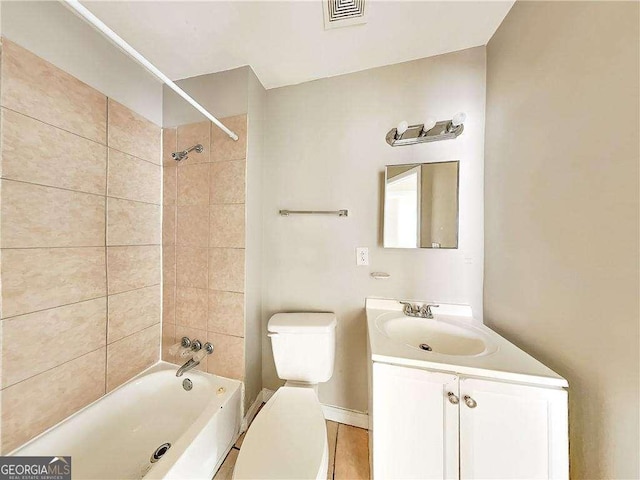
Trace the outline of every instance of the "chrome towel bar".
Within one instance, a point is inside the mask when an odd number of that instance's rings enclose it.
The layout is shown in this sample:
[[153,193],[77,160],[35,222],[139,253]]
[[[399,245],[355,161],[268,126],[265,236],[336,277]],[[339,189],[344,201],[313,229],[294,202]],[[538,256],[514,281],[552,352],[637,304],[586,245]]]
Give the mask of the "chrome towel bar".
[[282,216],[299,215],[336,215],[340,217],[348,217],[348,209],[340,209],[342,210],[328,211],[307,211],[285,210],[279,210],[279,214]]

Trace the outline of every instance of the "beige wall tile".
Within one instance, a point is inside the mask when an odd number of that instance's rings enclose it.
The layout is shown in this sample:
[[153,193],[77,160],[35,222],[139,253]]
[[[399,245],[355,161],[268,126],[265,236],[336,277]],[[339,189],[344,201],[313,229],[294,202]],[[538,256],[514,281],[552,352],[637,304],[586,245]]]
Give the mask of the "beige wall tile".
[[107,245],[152,245],[161,243],[161,206],[157,205],[112,198],[108,198],[107,211]]
[[240,160],[246,158],[247,142],[247,118],[245,114],[232,117],[228,117],[221,119],[222,123],[236,133],[239,137],[238,141],[234,141],[224,132],[215,126],[212,127],[211,144],[211,158],[213,162],[217,161]]
[[177,325],[183,325],[203,330],[207,329],[208,293],[206,289],[181,287],[177,287],[176,296],[175,321]]
[[171,154],[177,150],[177,128],[162,128],[162,151],[163,165],[166,167],[175,167],[177,162],[173,159]]
[[191,165],[179,165],[177,172],[177,205],[203,205],[208,203],[209,191],[209,165],[205,164],[195,164]]
[[105,393],[105,348],[99,349],[7,388],[2,391],[2,453],[5,454],[97,399]]
[[335,469],[334,478],[337,480],[369,480],[370,474],[368,455],[368,430],[357,428],[349,425],[339,424],[335,460]]
[[175,334],[175,325],[163,323],[162,326],[162,343],[161,356],[162,360],[169,362],[173,362],[175,359],[168,354],[168,350],[176,343]]
[[3,106],[84,137],[105,144],[106,142],[106,99],[104,95],[63,71],[3,37],[1,106]]
[[109,196],[158,204],[161,204],[161,195],[162,169],[161,167],[125,154],[109,148],[107,193]]
[[214,163],[210,165],[211,170],[210,175],[210,204],[233,203],[245,203],[245,160],[239,161],[230,161]]
[[2,314],[4,318],[99,297],[106,296],[105,261],[104,247],[84,247],[80,248],[66,248],[6,249],[2,251],[1,273],[2,277]]
[[245,209],[244,204],[219,204],[210,206],[209,247],[220,247],[245,248]]
[[[175,332],[176,341],[180,340],[184,335],[192,340],[199,340],[203,344],[209,341],[208,336],[206,331],[182,325],[176,325]],[[207,355],[195,369],[206,372],[207,370],[207,357],[211,357],[213,355]],[[175,357],[172,362],[181,365],[187,361],[186,359]]]
[[2,320],[2,388],[6,387],[41,373],[73,359],[105,346],[106,306],[105,297]]
[[173,166],[165,166],[163,169],[163,205],[175,205],[177,197],[177,167]]
[[211,121],[205,121],[179,126],[177,127],[177,142],[178,150],[184,150],[200,143],[203,147],[203,152],[200,154],[194,151],[189,154],[187,159],[180,162],[182,165],[201,163],[208,163],[210,160],[210,139]]
[[107,247],[107,254],[108,276],[108,291],[109,295],[152,285],[159,284],[161,279],[161,275],[160,260],[161,250],[159,246],[126,246],[124,247]]
[[1,146],[2,144],[2,177],[17,180],[97,194],[105,194],[106,182],[106,167],[107,155],[105,146],[28,117],[6,109],[2,109]]
[[207,268],[208,262],[208,248],[181,246],[176,246],[176,283],[178,286],[199,288],[207,288],[208,280],[208,272]]
[[244,322],[245,318],[244,301],[244,293],[225,292],[209,290],[209,303],[207,331],[212,332],[242,337],[244,337]]
[[163,279],[163,283],[169,285],[176,285],[176,263],[175,246],[169,245],[165,245],[162,247],[163,269],[162,273]]
[[161,318],[161,289],[160,285],[156,285],[110,296],[108,298],[108,320],[107,343],[112,343],[124,337],[132,334],[150,326],[160,322]]
[[245,253],[244,249],[211,248],[209,259],[209,289],[216,290],[234,292],[244,292],[244,270]]
[[176,286],[164,284],[163,287],[163,296],[162,300],[163,304],[163,309],[162,313],[163,317],[163,324],[167,323],[171,324],[175,324],[175,304]]
[[213,333],[209,332],[209,340],[214,346],[214,353],[208,356],[208,362],[207,371],[224,377],[242,380],[244,377],[244,338]]
[[115,342],[107,346],[107,391],[111,391],[158,361],[160,356],[161,328],[160,324],[156,324]]
[[182,205],[177,207],[177,222],[176,241],[177,245],[207,247],[209,234],[209,205]]
[[104,245],[104,220],[105,198],[100,196],[7,180],[1,180],[1,214],[2,248],[45,247],[65,247],[98,246]]
[[161,164],[161,128],[145,118],[119,103],[109,98],[108,105],[108,143],[110,147],[157,164]]
[[167,205],[163,207],[162,241],[163,245],[175,245],[176,241],[176,222],[177,210],[176,206]]

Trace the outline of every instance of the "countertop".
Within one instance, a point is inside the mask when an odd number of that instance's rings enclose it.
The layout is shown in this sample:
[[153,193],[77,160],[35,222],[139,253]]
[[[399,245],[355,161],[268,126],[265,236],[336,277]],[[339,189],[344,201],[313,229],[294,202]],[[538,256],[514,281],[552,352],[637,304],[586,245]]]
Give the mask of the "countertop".
[[[482,330],[497,347],[496,351],[487,355],[471,356],[462,356],[446,355],[420,350],[390,339],[376,327],[376,321],[380,316],[392,312],[402,316],[402,305],[395,300],[368,298],[366,304],[369,344],[372,361],[450,372],[469,376],[489,378],[550,387],[568,387],[568,381],[473,317],[470,307],[465,306],[440,304],[440,308],[434,310],[434,319],[444,321],[450,320],[468,322],[476,328]],[[423,319],[427,322],[435,320]]]

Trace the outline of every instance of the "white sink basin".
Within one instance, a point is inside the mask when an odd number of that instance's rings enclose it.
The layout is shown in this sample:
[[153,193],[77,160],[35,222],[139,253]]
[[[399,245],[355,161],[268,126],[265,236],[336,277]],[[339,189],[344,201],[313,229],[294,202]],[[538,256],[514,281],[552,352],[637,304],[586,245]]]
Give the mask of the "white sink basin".
[[463,321],[419,318],[406,316],[396,313],[380,315],[376,322],[377,328],[386,336],[393,341],[401,343],[412,348],[443,355],[466,356],[476,356],[487,355],[494,352],[497,348],[486,334],[478,328]]

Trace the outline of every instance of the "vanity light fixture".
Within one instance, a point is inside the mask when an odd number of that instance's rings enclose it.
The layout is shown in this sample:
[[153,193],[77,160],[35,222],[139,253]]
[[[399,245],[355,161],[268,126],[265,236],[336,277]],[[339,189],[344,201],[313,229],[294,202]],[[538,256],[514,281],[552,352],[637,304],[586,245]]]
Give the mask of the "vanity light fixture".
[[437,121],[431,118],[427,118],[423,124],[408,125],[407,121],[401,121],[396,128],[392,129],[387,133],[386,138],[387,143],[392,146],[401,146],[449,139],[453,139],[460,135],[464,129],[464,123],[467,117],[464,112],[459,112],[453,116],[452,120]]

